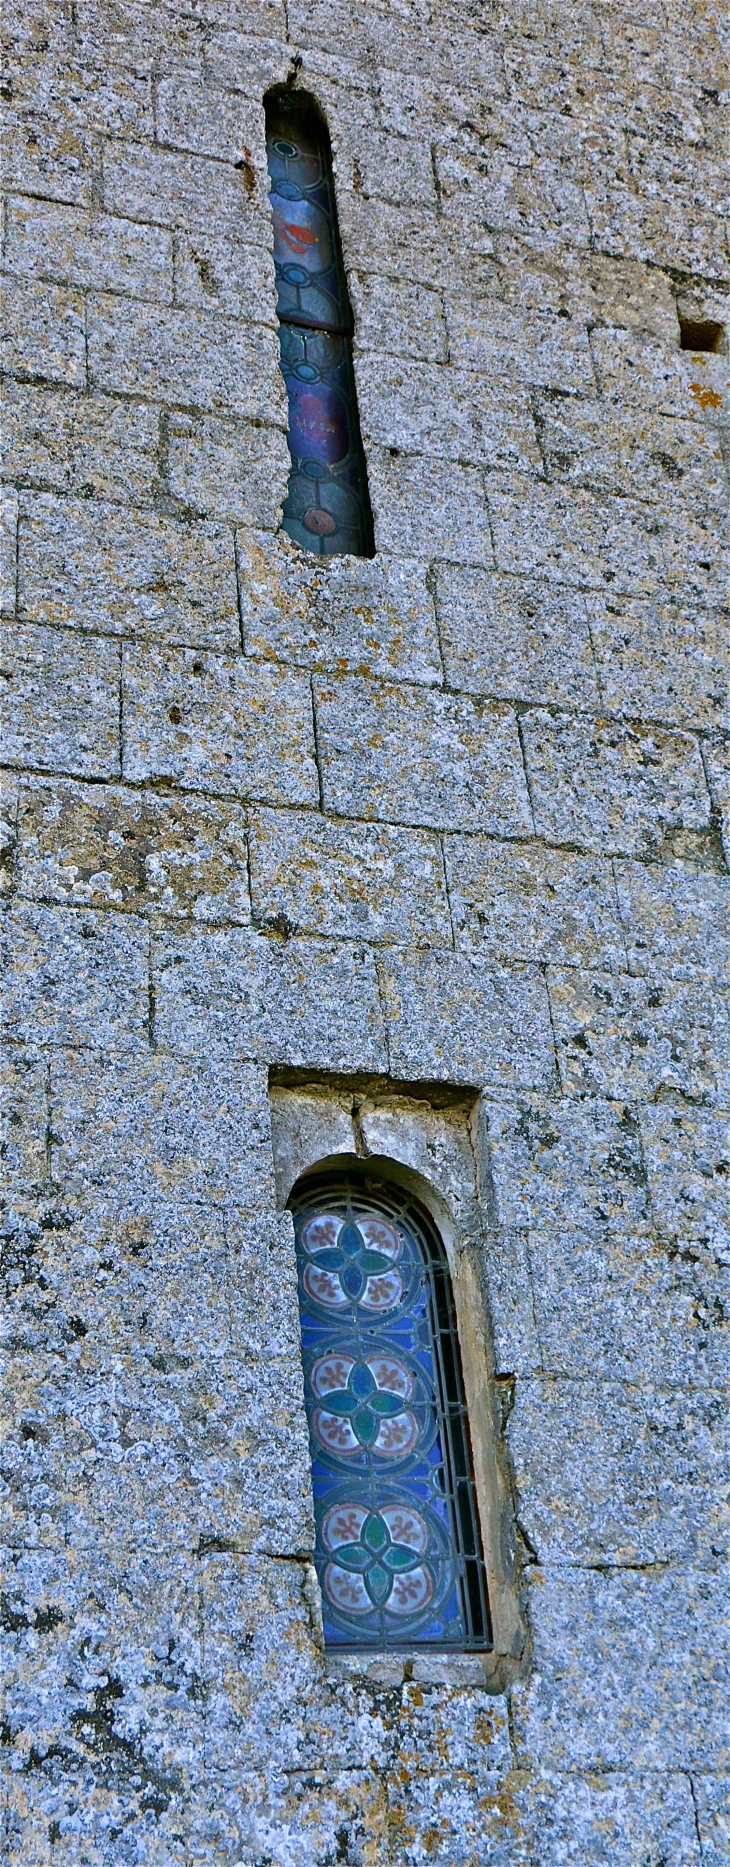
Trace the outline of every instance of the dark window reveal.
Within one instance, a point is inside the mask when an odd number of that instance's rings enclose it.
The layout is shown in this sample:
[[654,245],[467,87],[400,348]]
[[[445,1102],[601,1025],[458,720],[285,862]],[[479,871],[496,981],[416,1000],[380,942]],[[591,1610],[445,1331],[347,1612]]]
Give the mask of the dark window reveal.
[[329,1647],[344,1649],[416,1648],[489,1649],[492,1640],[459,1350],[449,1272],[441,1239],[424,1208],[409,1194],[368,1181],[368,1171],[305,1178],[292,1199],[296,1235],[302,1339],[317,1531],[315,1556],[322,1592],[325,1638]]
[[328,135],[325,124],[310,101],[285,92],[267,100],[267,151],[274,230],[274,250],[282,369],[289,398],[289,445],[292,464],[283,518],[287,533],[308,551],[373,556],[372,526],[352,364],[352,317],[341,255]]

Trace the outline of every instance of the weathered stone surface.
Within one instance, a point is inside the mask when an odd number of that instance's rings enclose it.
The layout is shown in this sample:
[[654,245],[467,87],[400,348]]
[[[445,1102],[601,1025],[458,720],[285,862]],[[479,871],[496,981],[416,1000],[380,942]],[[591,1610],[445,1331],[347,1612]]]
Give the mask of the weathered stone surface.
[[108,216],[84,215],[73,208],[16,196],[9,201],[6,261],[9,270],[26,277],[38,276],[74,286],[119,292],[137,298],[170,303],[172,298],[172,238],[164,229]]
[[430,456],[468,463],[481,463],[493,469],[528,471],[539,466],[540,458],[527,391],[508,382],[494,382],[478,373],[433,364],[426,372],[418,362],[392,359],[378,355],[359,355],[357,372],[358,398],[365,443],[409,453],[428,448]]
[[368,473],[378,549],[405,556],[429,557],[432,553],[468,564],[491,566],[494,560],[482,476],[478,468],[431,459],[427,456],[401,454],[399,449],[369,448]]
[[612,594],[651,596],[660,589],[666,568],[655,517],[642,506],[622,499],[598,498],[583,490],[551,486],[517,473],[510,479],[492,477],[488,487],[488,502],[496,562],[499,570],[523,577],[537,575],[586,590],[603,590],[609,585]]
[[237,534],[242,626],[246,652],[263,658],[393,679],[401,675],[428,685],[442,682],[442,673],[434,609],[425,566],[410,559],[381,557],[371,561],[351,558],[311,559],[283,535],[272,540],[266,535]]
[[86,353],[83,297],[77,292],[35,281],[26,283],[6,277],[3,281],[2,303],[3,307],[2,367],[12,375],[38,377],[71,386],[82,387],[86,384]]
[[172,781],[185,789],[205,791],[222,796],[247,797],[281,803],[317,805],[318,794],[309,682],[304,676],[232,657],[225,658],[187,650],[158,651],[127,648],[123,660],[123,773],[129,781]]
[[78,1044],[97,1050],[130,1047],[140,1053],[148,1043],[148,931],[143,921],[134,916],[61,909],[31,903],[19,905],[5,921],[6,958],[11,968],[4,1010],[6,1036],[20,1043]]
[[399,356],[413,357],[430,362],[446,362],[447,338],[443,302],[440,294],[417,284],[411,285],[378,275],[352,272],[348,280],[350,295],[356,315],[358,346],[367,352],[381,347]]
[[511,1083],[527,1087],[547,1086],[553,1079],[555,1061],[545,982],[536,968],[524,966],[509,968],[457,955],[417,953],[385,953],[381,962],[388,1027],[391,1071],[405,1081],[435,1078],[470,1084]]
[[[724,1693],[726,1633],[722,1625],[723,1578],[689,1569],[595,1573],[557,1566],[535,1571],[530,1603],[535,1635],[535,1669],[531,1683],[514,1694],[517,1744],[551,1768],[564,1766],[568,1756],[577,1768],[660,1771],[724,1765],[728,1745],[718,1716]],[[596,1644],[608,1663],[602,1666],[598,1691],[589,1653]],[[566,1664],[565,1634],[569,1624],[571,1660]]]
[[239,642],[234,549],[232,533],[212,526],[181,524],[156,514],[138,511],[126,514],[117,508],[85,499],[77,505],[43,496],[24,507],[20,527],[19,602],[21,613],[34,621],[115,634],[196,645],[235,652]]
[[[575,1224],[558,1219],[551,1227],[538,1220],[526,1245],[531,1274],[535,1321],[545,1369],[560,1379],[618,1379],[685,1389],[725,1383],[730,1342],[730,1273],[704,1245],[678,1250],[672,1239],[651,1242],[639,1227],[635,1234],[619,1225]],[[566,1289],[570,1289],[570,1307],[566,1307]]]
[[730,1251],[730,1220],[727,1203],[727,1179],[730,1168],[730,1132],[727,1116],[670,1105],[642,1109],[640,1120],[649,1183],[656,1220],[664,1235],[674,1240],[680,1249],[695,1242],[706,1245],[720,1263],[727,1264]]
[[705,767],[714,808],[719,822],[719,827],[726,867],[730,868],[730,753],[725,745],[719,743],[707,745],[704,749]]
[[270,246],[270,223],[264,218],[266,198],[263,183],[251,190],[243,162],[238,169],[231,160],[227,162],[143,144],[108,145],[104,167],[104,204],[109,212],[124,215],[136,221],[191,230],[211,229]]
[[513,960],[540,962],[561,959],[564,965],[579,967],[601,965],[615,972],[625,967],[625,947],[610,867],[607,861],[557,850],[532,842],[505,849],[499,841],[482,837],[454,835],[444,841],[444,855],[457,945],[471,952]]
[[154,965],[156,985],[156,1031],[160,1042],[182,1056],[218,1045],[232,1054],[321,1069],[382,1069],[387,1065],[378,984],[372,954],[365,948],[343,943],[330,948],[316,939],[269,939],[235,930],[197,934],[188,940],[157,940]]
[[649,603],[608,597],[592,592],[585,597],[603,699],[612,713],[666,722],[671,725],[716,727],[727,724],[730,704],[725,623],[703,604],[660,601]]
[[697,1773],[692,1777],[692,1791],[697,1814],[697,1824],[702,1850],[702,1861],[709,1867],[720,1867],[730,1845],[730,1780],[727,1776],[715,1777]]
[[14,615],[16,605],[18,498],[11,489],[3,493],[0,503],[0,608],[4,614]]
[[88,307],[88,341],[89,375],[92,386],[112,392],[143,396],[157,402],[255,418],[281,425],[284,414],[277,339],[272,331],[256,325],[248,326],[231,317],[213,317],[188,307],[183,310],[167,309],[101,294]]
[[290,461],[284,435],[278,428],[208,419],[176,414],[170,418],[167,430],[168,478],[171,492],[187,507],[210,517],[249,526],[269,526],[270,533],[278,523],[285,492]]
[[630,1108],[611,1100],[547,1102],[536,1098],[517,1102],[489,1102],[486,1107],[492,1174],[499,1218],[507,1226],[571,1224],[587,1230],[613,1224],[621,1232],[643,1232],[649,1221],[649,1194],[637,1118]]
[[496,576],[461,566],[437,565],[436,572],[437,609],[448,685],[469,692],[533,701],[539,698],[593,708],[599,696],[583,595],[512,577]]
[[276,812],[268,810],[252,812],[250,846],[252,911],[258,924],[287,925],[292,931],[418,945],[451,946],[451,929],[440,845],[435,835],[387,826],[333,822],[313,812]]
[[[425,5],[358,0],[19,2],[5,20],[2,610],[8,621],[0,877],[9,945],[3,1087],[4,1436],[0,1496],[7,1576],[3,1846],[16,1867],[655,1867],[725,1867],[728,1845],[724,1635],[730,1310],[727,1176],[728,673],[725,647],[728,364],[724,19],[716,6]],[[322,1654],[291,1218],[283,1209],[293,1179],[337,1153],[372,1159],[440,1212],[453,1265],[500,1662],[436,1651]],[[353,323],[353,359],[377,554],[369,560],[301,550],[280,527],[288,480],[287,399],[280,372],[263,98],[273,85],[311,93],[327,120]]]
[[657,985],[647,980],[601,974],[589,976],[550,967],[547,975],[562,1084],[566,1092],[614,1097],[623,1094],[650,1101],[672,1090],[693,1100],[715,1101],[726,1107],[730,1098],[730,993],[714,984],[673,982],[670,978]]
[[694,1784],[682,1770],[643,1774],[612,1771],[606,1774],[573,1772],[537,1774],[515,1797],[521,1809],[527,1805],[523,1819],[535,1867],[551,1867],[555,1859],[569,1867],[583,1867],[586,1862],[634,1867],[643,1859],[659,1858],[666,1850],[675,1867],[701,1867],[693,1798]]
[[707,1562],[711,1570],[729,1540],[728,1483],[730,1476],[730,1445],[724,1389],[692,1396],[655,1390],[651,1397],[629,1385],[587,1379],[574,1382],[541,1377],[520,1382],[507,1436],[520,1497],[520,1522],[540,1563],[574,1565],[603,1563],[617,1566],[665,1564],[671,1560]]
[[509,835],[529,833],[532,823],[514,714],[508,708],[443,694],[355,681],[314,684],[325,806],[339,813],[441,827],[478,827]]
[[153,792],[37,779],[25,782],[18,797],[16,871],[20,894],[58,904],[113,908],[211,922],[249,922],[249,914],[245,815],[238,804],[178,795],[162,796]]
[[7,381],[4,395],[2,448],[4,465],[27,486],[45,487],[64,492],[70,490],[104,499],[150,501],[157,481],[159,458],[159,411],[139,402],[119,402],[102,395],[76,394]]
[[730,888],[727,875],[695,872],[679,863],[662,868],[620,861],[615,866],[619,906],[625,933],[631,971],[659,981],[663,976],[677,979],[712,978],[723,984],[728,981],[728,910],[730,906]]
[[710,801],[698,746],[693,737],[638,724],[626,725],[534,710],[523,716],[522,729],[537,831],[555,842],[577,843],[606,853],[657,856],[683,836],[707,837],[710,827]]
[[12,764],[73,773],[81,777],[113,778],[119,775],[119,647],[111,641],[97,638],[80,639],[64,630],[5,624],[2,631],[3,682],[5,699],[4,756]]

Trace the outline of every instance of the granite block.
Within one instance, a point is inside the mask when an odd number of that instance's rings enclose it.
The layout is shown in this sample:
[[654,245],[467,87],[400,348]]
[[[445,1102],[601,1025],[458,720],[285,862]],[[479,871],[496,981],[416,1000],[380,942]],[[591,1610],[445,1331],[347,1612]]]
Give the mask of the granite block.
[[645,1227],[633,1233],[620,1224],[589,1226],[585,1219],[575,1223],[559,1216],[551,1225],[538,1219],[529,1234],[529,1255],[536,1326],[544,1368],[558,1380],[615,1379],[643,1385],[648,1393],[660,1385],[685,1393],[721,1385],[727,1379],[727,1358],[730,1345],[730,1272],[702,1246],[679,1252],[672,1241],[648,1240]]
[[[167,475],[172,494],[189,510],[231,524],[268,528],[270,534],[277,528],[286,491],[290,460],[285,438],[278,428],[248,423],[199,418],[182,414],[172,414],[167,425]],[[273,550],[273,538],[269,537],[269,550]]]
[[156,485],[159,460],[159,411],[140,402],[120,402],[102,395],[89,395],[10,381],[5,384],[4,425],[2,444],[4,469],[18,476],[26,487],[76,493],[101,499],[150,503]]
[[321,817],[317,812],[258,811],[251,814],[250,852],[252,913],[258,925],[286,926],[290,931],[390,943],[450,947],[453,942],[439,840],[430,833],[384,825],[340,822]]
[[417,560],[379,555],[373,560],[338,557],[315,559],[307,556],[283,534],[276,537],[239,531],[237,538],[242,631],[246,652],[266,660],[276,660],[323,669],[392,679],[404,673],[410,681],[431,685],[443,681],[438,636],[426,565]]
[[380,818],[438,828],[482,828],[508,835],[529,834],[532,824],[514,713],[505,706],[407,686],[395,687],[346,678],[338,683],[317,681],[314,688],[325,807],[339,814]]
[[727,1180],[730,1169],[730,1130],[727,1114],[669,1104],[643,1108],[640,1113],[641,1135],[655,1220],[661,1234],[692,1254],[692,1245],[705,1246],[720,1265],[727,1265],[730,1257],[730,1224],[727,1201]]
[[5,937],[7,960],[12,963],[5,1000],[5,1037],[15,1043],[78,1044],[98,1050],[132,1048],[139,1058],[148,1044],[148,930],[143,920],[129,915],[52,908],[41,904],[22,903],[6,917]]
[[387,950],[381,962],[385,1008],[388,1026],[391,1071],[405,1081],[444,1079],[467,1084],[509,1084],[547,1088],[554,1081],[555,1061],[545,982],[537,967],[527,966],[506,967],[461,955]]
[[713,1570],[727,1545],[730,1532],[730,1436],[728,1432],[726,1391],[719,1389],[689,1396],[655,1390],[649,1395],[629,1384],[585,1378],[577,1382],[532,1376],[518,1380],[506,1433],[515,1476],[518,1518],[537,1562],[575,1567],[603,1565],[622,1567],[690,1561]]
[[122,395],[138,395],[162,404],[251,418],[283,427],[285,419],[284,394],[278,359],[278,343],[274,332],[263,325],[246,325],[235,318],[196,310],[159,307],[100,294],[87,304],[89,379],[93,387]]
[[598,1099],[549,1101],[535,1097],[514,1102],[490,1100],[484,1105],[489,1134],[489,1154],[498,1218],[506,1226],[570,1225],[588,1232],[614,1225],[618,1234],[640,1235],[648,1231],[650,1215],[648,1184],[638,1121],[632,1110],[618,1101]]
[[3,489],[0,501],[0,608],[3,614],[14,616],[16,604],[18,497],[12,488]]
[[21,197],[11,197],[8,206],[8,226],[5,258],[8,270],[26,278],[40,277],[68,285],[118,293],[140,299],[149,299],[168,304],[172,301],[172,237],[166,230],[111,216],[86,214],[73,207]]
[[634,862],[617,862],[615,868],[619,906],[626,939],[631,972],[660,982],[663,978],[686,979],[714,979],[720,984],[728,982],[728,910],[730,906],[730,883],[726,875],[693,869],[678,862],[662,867]]
[[730,1101],[730,992],[703,982],[676,982],[665,976],[662,982],[597,973],[591,975],[548,967],[548,987],[562,1083],[566,1094],[624,1095],[651,1102],[672,1091],[691,1100],[727,1106]]
[[167,642],[181,642],[235,653],[239,642],[233,535],[222,527],[188,522],[184,525],[154,512],[130,511],[87,499],[75,502],[44,496],[24,502],[20,531],[19,600],[22,613],[32,621]]
[[[103,176],[104,205],[107,212],[164,227],[220,232],[254,244],[259,240],[268,246],[271,238],[268,205],[262,176],[232,159],[217,159],[152,145],[109,142],[104,153]],[[232,106],[251,120],[250,108],[231,100]],[[211,104],[221,99],[212,93]],[[253,172],[254,187],[249,184]]]
[[5,700],[4,757],[9,763],[92,778],[113,778],[119,775],[119,648],[114,642],[100,638],[79,638],[67,631],[16,624],[3,625],[3,669]]
[[83,387],[86,383],[86,350],[84,301],[79,292],[37,281],[25,282],[7,277],[2,283],[3,333],[0,354],[3,369],[13,376],[39,378],[74,387]]
[[443,846],[457,947],[475,954],[510,960],[553,963],[578,968],[601,966],[611,972],[622,971],[626,964],[624,939],[610,866],[607,860],[549,848],[533,841],[504,849],[500,841],[477,836],[449,835]]
[[590,1770],[670,1771],[723,1766],[727,1749],[724,1731],[717,1721],[727,1667],[722,1609],[722,1578],[685,1568],[599,1573],[557,1566],[536,1570],[530,1592],[535,1641],[535,1666],[531,1681],[513,1694],[516,1741],[549,1768],[570,1766]]
[[554,842],[580,845],[604,853],[660,859],[695,843],[701,850],[710,838],[710,802],[699,747],[694,736],[636,722],[626,724],[534,709],[523,716],[521,726],[537,832]]
[[479,468],[372,446],[368,449],[368,476],[378,550],[411,557],[444,556],[458,563],[492,566],[493,552],[482,474]]
[[18,806],[17,886],[21,895],[61,905],[103,907],[197,921],[247,923],[249,916],[245,814],[238,804],[206,798],[202,805],[192,795],[165,795],[113,786],[90,786],[62,780],[28,779],[21,788]]
[[586,602],[602,698],[609,712],[679,726],[712,729],[726,725],[730,719],[730,707],[723,618],[699,602],[680,602],[672,591],[672,598],[645,602],[601,596],[598,592],[587,593]]
[[447,359],[447,337],[442,296],[425,286],[394,281],[377,273],[352,271],[347,282],[355,314],[358,351],[370,352],[381,347],[399,357],[413,358],[432,363],[444,363]]
[[171,782],[185,790],[281,803],[317,805],[318,798],[310,686],[304,675],[234,657],[211,655],[191,649],[157,650],[125,647],[123,666],[123,773],[129,781]]
[[591,708],[597,704],[598,692],[595,665],[583,594],[558,588],[554,584],[499,575],[457,565],[437,564],[435,568],[436,601],[447,683],[458,690],[540,703],[552,702]]
[[495,560],[500,571],[523,577],[537,576],[586,590],[611,590],[612,595],[652,596],[662,588],[666,567],[660,529],[652,511],[633,501],[595,495],[580,488],[565,488],[517,473],[512,478],[491,476],[487,490]]
[[476,372],[435,364],[425,371],[420,363],[384,357],[379,349],[376,354],[358,353],[356,371],[359,410],[365,444],[396,449],[401,453],[427,453],[430,460],[441,458],[465,464],[475,463],[503,471],[531,471],[541,463],[526,387],[503,381],[494,382]]
[[387,1065],[377,976],[372,954],[365,948],[343,943],[329,947],[315,939],[268,939],[236,929],[224,932],[197,932],[192,938],[172,940],[161,937],[155,946],[156,1030],[159,1043],[181,1056],[195,1054],[200,1046],[273,1063],[318,1069],[381,1070]]

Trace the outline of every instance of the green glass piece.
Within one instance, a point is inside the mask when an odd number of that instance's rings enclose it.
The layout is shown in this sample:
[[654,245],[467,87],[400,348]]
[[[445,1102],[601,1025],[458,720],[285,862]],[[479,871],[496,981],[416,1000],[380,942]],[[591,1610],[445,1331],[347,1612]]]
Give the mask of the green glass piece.
[[365,1579],[365,1584],[369,1594],[376,1605],[382,1605],[387,1599],[392,1589],[392,1582],[387,1570],[376,1562],[369,1571]]
[[365,1446],[371,1446],[379,1432],[379,1421],[367,1405],[358,1409],[354,1416],[353,1425],[356,1434],[361,1444]]
[[420,1562],[420,1556],[406,1545],[392,1545],[390,1549],[385,1552],[382,1559],[392,1572],[402,1572],[411,1569]]
[[403,1402],[401,1398],[383,1390],[377,1390],[367,1402],[373,1412],[382,1417],[391,1417],[403,1411]]
[[382,1551],[389,1541],[389,1535],[386,1525],[378,1514],[372,1514],[366,1521],[362,1533],[362,1540],[368,1549],[375,1553]]
[[338,1565],[349,1571],[363,1572],[367,1568],[371,1558],[359,1543],[342,1546],[335,1551],[334,1558]]

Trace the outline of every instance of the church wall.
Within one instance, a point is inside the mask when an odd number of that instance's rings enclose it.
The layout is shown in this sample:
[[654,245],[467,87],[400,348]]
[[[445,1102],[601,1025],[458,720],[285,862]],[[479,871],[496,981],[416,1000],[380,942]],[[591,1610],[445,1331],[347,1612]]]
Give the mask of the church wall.
[[[650,6],[265,0],[27,0],[6,22],[3,620],[7,1317],[5,1850],[13,1867],[414,1867],[719,1866],[727,1857],[728,987],[728,718],[723,557],[727,493],[727,351],[682,349],[681,326],[729,322],[722,10],[668,0]],[[443,1182],[448,1109],[470,1110],[498,1450],[511,1526],[520,1647],[499,1677],[470,1659],[333,1666],[321,1643],[291,1221],[277,1192],[270,1112],[285,1091],[308,1086],[346,1137],[368,1097],[376,1155],[394,1105],[414,1107]],[[330,129],[377,554],[370,560],[308,557],[280,529],[289,462],[278,346],[262,98],[288,81],[315,95]]]

